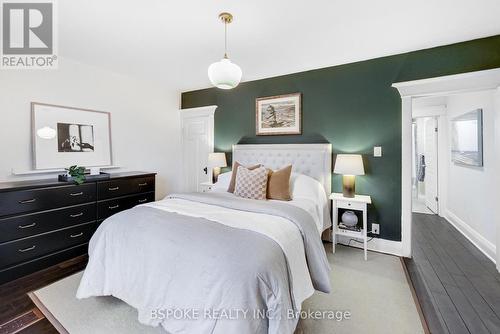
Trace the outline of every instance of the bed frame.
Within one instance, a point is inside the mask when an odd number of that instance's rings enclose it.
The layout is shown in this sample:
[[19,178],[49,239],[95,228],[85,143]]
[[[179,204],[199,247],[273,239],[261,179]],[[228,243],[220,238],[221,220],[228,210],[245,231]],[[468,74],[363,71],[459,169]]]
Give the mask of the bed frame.
[[250,165],[260,163],[269,168],[278,169],[290,164],[293,166],[293,172],[295,172],[307,175],[319,181],[323,186],[328,198],[331,193],[332,155],[332,144],[243,144],[241,145],[233,145],[232,150],[233,151],[232,160],[237,161],[244,165]]

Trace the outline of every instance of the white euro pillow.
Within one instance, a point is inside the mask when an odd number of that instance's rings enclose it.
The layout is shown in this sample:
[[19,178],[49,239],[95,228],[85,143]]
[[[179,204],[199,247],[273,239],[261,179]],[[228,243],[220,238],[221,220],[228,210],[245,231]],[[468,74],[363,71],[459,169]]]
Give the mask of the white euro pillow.
[[218,176],[218,180],[217,181],[212,187],[212,191],[222,191],[227,192],[231,179],[232,175],[231,171],[223,173],[222,173]]
[[291,180],[291,186],[292,200],[308,200],[314,203],[316,207],[316,211],[319,219],[322,223],[324,229],[332,225],[329,213],[328,202],[327,196],[323,185],[317,180],[307,175],[296,173],[292,173]]

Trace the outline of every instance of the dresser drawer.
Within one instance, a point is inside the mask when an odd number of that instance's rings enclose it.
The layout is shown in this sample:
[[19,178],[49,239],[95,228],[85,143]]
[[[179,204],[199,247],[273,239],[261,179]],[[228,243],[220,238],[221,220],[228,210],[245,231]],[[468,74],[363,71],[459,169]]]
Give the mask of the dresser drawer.
[[143,192],[149,192],[155,190],[155,179],[154,175],[149,177],[129,178],[98,182],[98,196],[99,200],[106,199],[128,195]]
[[105,219],[114,214],[124,210],[129,209],[139,204],[141,204],[154,201],[155,197],[155,192],[150,192],[146,193],[130,196],[98,202],[98,220]]
[[4,216],[30,212],[39,211],[91,202],[96,200],[96,186],[94,182],[89,184],[61,186],[46,188],[42,188],[16,191],[12,191],[0,193],[0,216]]
[[96,203],[90,203],[57,210],[47,211],[8,218],[0,219],[0,243],[31,236],[63,228],[94,221],[96,220],[97,208]]
[[5,243],[0,246],[0,268],[3,268],[34,259],[53,252],[88,242],[95,231],[96,227],[96,223],[89,223],[58,231]]

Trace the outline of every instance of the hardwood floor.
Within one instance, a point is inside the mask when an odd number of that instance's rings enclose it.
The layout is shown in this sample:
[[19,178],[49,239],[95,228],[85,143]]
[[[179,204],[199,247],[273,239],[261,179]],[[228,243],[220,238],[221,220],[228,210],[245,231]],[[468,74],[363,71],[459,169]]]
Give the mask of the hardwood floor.
[[[38,289],[67,276],[84,269],[88,260],[88,256],[84,255],[57,265],[5,284],[0,285],[0,326],[14,318],[36,308],[36,307],[27,295],[28,292]],[[47,319],[43,319],[21,331],[18,333],[25,334],[33,334],[46,333],[55,334],[57,332]],[[8,334],[2,327],[0,327],[0,334]]]
[[413,213],[412,246],[413,258],[404,260],[406,265],[431,333],[500,333],[500,275],[497,271],[494,264],[448,222],[436,215]]

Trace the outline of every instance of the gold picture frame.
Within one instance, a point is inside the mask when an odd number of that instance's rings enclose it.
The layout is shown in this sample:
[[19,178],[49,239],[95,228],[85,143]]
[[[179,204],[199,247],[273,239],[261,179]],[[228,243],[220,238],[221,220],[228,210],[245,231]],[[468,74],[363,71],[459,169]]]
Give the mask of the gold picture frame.
[[271,135],[300,135],[302,132],[302,118],[301,93],[291,93],[293,94],[280,95],[256,98],[256,135],[260,136]]

